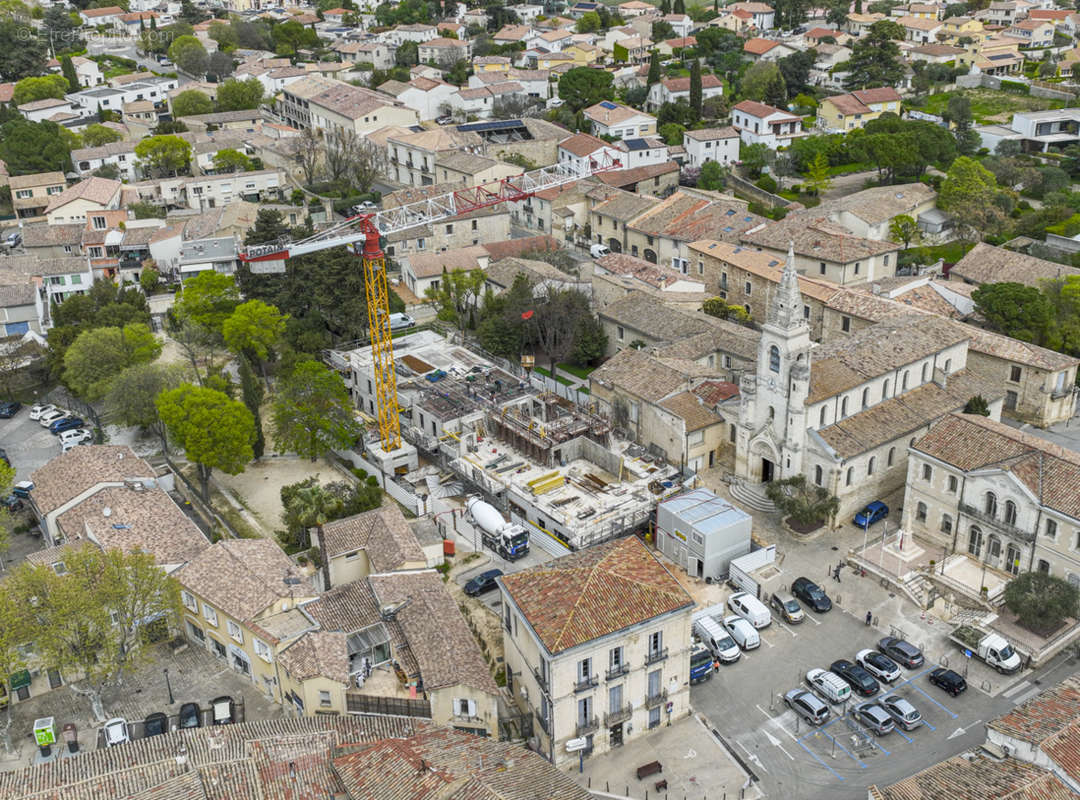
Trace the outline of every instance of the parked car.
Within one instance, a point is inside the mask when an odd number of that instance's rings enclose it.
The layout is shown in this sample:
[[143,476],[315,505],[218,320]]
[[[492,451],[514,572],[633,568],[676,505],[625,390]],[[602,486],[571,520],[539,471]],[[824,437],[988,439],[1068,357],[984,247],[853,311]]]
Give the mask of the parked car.
[[847,660],[842,659],[833,662],[830,666],[830,670],[848,683],[856,693],[866,697],[871,697],[877,695],[881,687],[871,674],[861,667]]
[[899,664],[909,669],[919,668],[924,662],[923,654],[918,648],[905,640],[894,637],[884,637],[879,641],[878,648],[881,652]]
[[65,418],[68,414],[63,409],[53,408],[52,410],[44,412],[39,416],[38,421],[41,426],[47,428],[55,421]]
[[770,604],[781,616],[787,623],[796,624],[803,622],[805,618],[805,614],[803,610],[796,600],[789,594],[785,592],[774,592],[770,599]]
[[821,725],[830,717],[830,709],[823,701],[811,692],[803,689],[794,689],[785,694],[784,699],[786,705],[811,725]]
[[610,254],[610,250],[606,245],[600,244],[592,244],[590,248],[590,254],[592,258],[599,258]]
[[211,700],[212,714],[212,725],[219,725],[232,724],[236,721],[235,712],[235,705],[231,697],[227,696],[221,696]]
[[883,736],[892,732],[895,727],[895,722],[889,713],[877,702],[866,702],[855,707],[854,712],[857,720],[878,736]]
[[59,410],[55,405],[49,404],[37,404],[32,406],[29,415],[31,420],[39,421],[42,415],[51,411]]
[[17,247],[21,244],[22,240],[21,234],[18,232],[13,232],[8,234],[4,241],[4,245],[9,248]]
[[898,695],[888,695],[880,700],[881,705],[899,726],[905,730],[909,731],[921,726],[923,721],[920,712],[906,699]]
[[74,440],[61,442],[62,453],[66,453],[75,448],[75,447],[89,445],[93,443],[89,438],[85,440]]
[[104,733],[106,745],[110,747],[129,742],[130,738],[128,733],[126,719],[117,717],[109,720],[105,723],[104,729]]
[[404,313],[392,313],[389,318],[391,331],[404,330],[415,326],[416,322],[414,318]]
[[771,615],[767,607],[751,594],[747,592],[737,592],[729,597],[728,606],[732,611],[748,621],[755,628],[760,629],[768,626],[771,622]]
[[50,432],[58,436],[65,431],[77,429],[85,425],[85,421],[81,418],[77,417],[65,417],[61,419],[54,421],[49,427]]
[[812,669],[807,672],[806,681],[832,703],[843,703],[851,697],[851,687],[838,676],[824,669]]
[[965,691],[967,687],[965,679],[960,675],[951,669],[937,668],[932,671],[929,675],[929,681],[955,697]]
[[30,491],[35,487],[32,481],[26,480],[28,481],[21,481],[15,484],[13,488],[12,493],[17,497],[25,499],[28,499],[30,495]]
[[7,419],[12,417],[21,409],[22,405],[17,401],[9,400],[0,402],[0,418]]
[[23,500],[13,494],[3,497],[0,503],[8,512],[15,513],[21,511],[24,507]]
[[857,663],[877,679],[890,683],[901,677],[901,671],[894,661],[881,653],[870,649],[865,649],[858,652],[855,659]]
[[202,714],[198,703],[184,703],[180,708],[178,718],[178,725],[180,729],[187,729],[198,728],[202,726]]
[[887,505],[880,501],[873,501],[867,505],[864,509],[855,515],[854,522],[856,526],[866,528],[887,517],[889,512]]
[[758,633],[755,629],[748,621],[741,617],[736,615],[732,615],[724,619],[724,627],[732,637],[742,650],[747,650],[754,649],[760,646],[760,638]]
[[144,738],[149,738],[153,736],[162,735],[168,732],[169,727],[168,718],[164,713],[158,712],[154,712],[146,717],[143,724]]
[[832,609],[831,600],[822,588],[806,577],[799,577],[792,583],[791,591],[793,595],[803,601],[817,613],[825,613]]
[[77,428],[63,431],[59,435],[59,439],[63,445],[69,442],[78,443],[90,439],[93,435],[87,428]]
[[496,588],[497,586],[495,579],[499,577],[503,574],[501,570],[497,569],[490,569],[476,576],[467,582],[464,587],[465,593],[470,596],[476,596]]

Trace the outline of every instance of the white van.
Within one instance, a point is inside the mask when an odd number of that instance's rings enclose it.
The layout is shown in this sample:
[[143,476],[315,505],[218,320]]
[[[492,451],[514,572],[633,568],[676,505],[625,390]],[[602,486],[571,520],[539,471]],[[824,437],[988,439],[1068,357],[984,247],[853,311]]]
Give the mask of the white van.
[[413,327],[417,324],[414,319],[408,315],[403,313],[392,313],[389,317],[390,327],[391,331],[397,331]]
[[590,254],[592,258],[600,258],[610,254],[610,250],[606,245],[600,244],[592,244],[590,248]]
[[843,703],[851,697],[851,688],[845,681],[835,674],[823,669],[811,669],[806,676],[807,682],[826,699],[833,703]]
[[693,626],[693,632],[714,657],[725,663],[731,663],[736,661],[741,657],[741,652],[737,644],[724,628],[713,618],[707,616],[695,620]]
[[733,615],[724,619],[724,626],[739,646],[744,650],[756,649],[760,644],[760,638],[757,632],[749,622],[740,616]]
[[771,614],[766,606],[752,595],[746,592],[739,592],[729,596],[728,605],[731,610],[752,624],[755,628],[760,629],[768,626],[771,622]]

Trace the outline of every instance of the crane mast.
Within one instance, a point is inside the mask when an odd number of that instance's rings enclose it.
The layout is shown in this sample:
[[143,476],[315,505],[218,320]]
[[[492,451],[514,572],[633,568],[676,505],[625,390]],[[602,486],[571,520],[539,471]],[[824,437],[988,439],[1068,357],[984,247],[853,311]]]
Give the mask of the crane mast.
[[347,246],[362,259],[364,273],[375,382],[376,404],[381,444],[388,453],[402,446],[389,308],[385,258],[380,242],[382,236],[433,223],[483,208],[527,199],[539,191],[578,181],[597,173],[621,168],[621,153],[604,147],[599,153],[584,159],[560,163],[497,181],[458,190],[371,214],[360,214],[315,235],[296,242],[284,240],[247,247],[239,257],[256,272],[283,272],[286,259],[339,246]]

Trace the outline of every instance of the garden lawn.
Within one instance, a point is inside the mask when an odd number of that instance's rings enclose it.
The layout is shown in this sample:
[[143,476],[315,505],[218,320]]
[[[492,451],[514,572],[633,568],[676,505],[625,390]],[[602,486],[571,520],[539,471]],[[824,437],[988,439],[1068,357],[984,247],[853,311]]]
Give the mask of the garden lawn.
[[559,363],[557,366],[558,370],[566,372],[586,381],[594,368],[581,367],[575,364],[565,363]]
[[956,94],[961,94],[968,97],[971,103],[972,114],[976,122],[980,124],[1009,122],[1013,112],[1044,110],[1063,107],[1062,102],[1003,91],[980,88],[938,93],[930,96],[919,110],[940,116],[946,111],[950,97]]

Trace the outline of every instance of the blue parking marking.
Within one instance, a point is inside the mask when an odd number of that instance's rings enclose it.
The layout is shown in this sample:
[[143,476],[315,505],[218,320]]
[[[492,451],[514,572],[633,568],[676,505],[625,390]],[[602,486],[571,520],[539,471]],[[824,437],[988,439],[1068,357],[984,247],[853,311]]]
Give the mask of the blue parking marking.
[[[850,752],[837,740],[830,734],[824,730],[831,722],[822,727],[803,736],[799,741],[802,742],[802,740],[812,736],[819,731],[831,740],[846,754],[862,768],[867,768],[867,765],[861,761]],[[836,722],[835,718],[832,722]]]
[[922,722],[922,726],[924,726],[928,728],[932,731],[936,731],[936,727],[932,725],[925,720],[923,717]]
[[[958,715],[936,700],[921,688],[913,682],[916,680],[928,674],[939,667],[930,667],[917,674],[905,681],[896,685],[893,690],[898,689],[902,686],[909,685],[933,703],[950,715],[952,719],[957,719]],[[924,724],[933,731],[936,729],[924,720]]]
[[913,739],[908,737],[899,725],[895,725],[893,731],[904,739],[909,743],[913,743]]
[[926,698],[950,715],[952,719],[957,719],[958,715],[936,700],[932,697],[920,687],[912,684],[912,687]]
[[809,754],[823,767],[839,780],[844,782],[845,778],[834,769],[827,764],[803,743],[802,739],[798,739],[798,744]]

